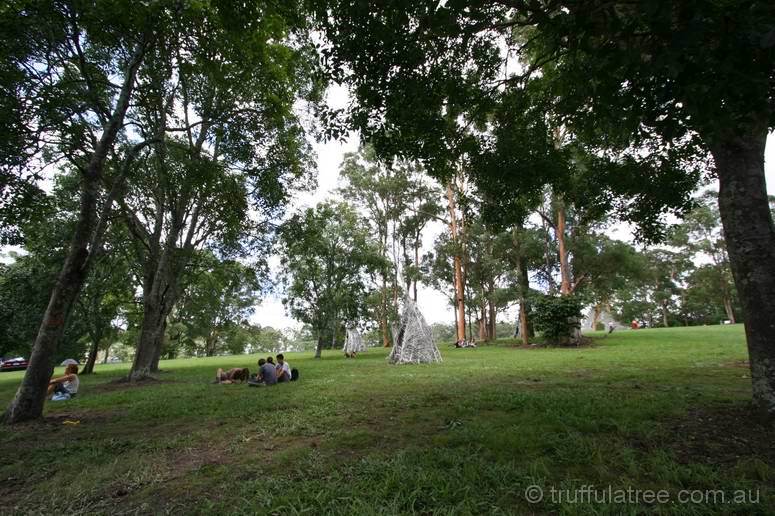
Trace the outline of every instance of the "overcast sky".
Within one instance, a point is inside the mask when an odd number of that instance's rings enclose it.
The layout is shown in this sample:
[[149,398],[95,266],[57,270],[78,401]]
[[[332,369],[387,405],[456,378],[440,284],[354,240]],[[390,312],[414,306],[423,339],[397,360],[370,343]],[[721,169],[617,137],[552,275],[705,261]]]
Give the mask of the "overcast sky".
[[[316,191],[302,194],[298,196],[291,210],[300,205],[311,206],[329,197],[339,184],[339,167],[345,153],[357,151],[359,142],[357,135],[353,134],[343,143],[335,141],[315,144],[318,168],[318,186]],[[419,284],[418,289],[418,306],[429,323],[441,322],[453,324],[454,315],[445,295]],[[280,328],[298,327],[298,323],[286,314],[279,295],[270,295],[265,298],[252,317],[252,322],[265,326]],[[765,155],[765,167],[767,179],[768,191],[771,195],[775,195],[775,137],[770,134]],[[444,225],[437,222],[428,225],[423,238],[424,247],[422,252],[429,251],[436,236],[446,229]],[[345,107],[348,102],[347,92],[341,87],[333,87],[328,94],[328,102],[334,107]],[[633,233],[625,226],[620,224],[609,231],[611,237],[630,241]],[[499,320],[511,320],[515,313],[511,310],[500,316]],[[277,260],[272,260],[275,270],[277,266]]]

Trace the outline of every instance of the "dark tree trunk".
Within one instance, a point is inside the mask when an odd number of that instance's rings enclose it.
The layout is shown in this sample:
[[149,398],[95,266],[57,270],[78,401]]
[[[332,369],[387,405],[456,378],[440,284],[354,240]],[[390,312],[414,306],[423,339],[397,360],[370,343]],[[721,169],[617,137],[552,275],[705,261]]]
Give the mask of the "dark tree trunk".
[[323,343],[323,338],[322,334],[319,334],[316,349],[314,358],[319,359],[321,358],[322,354],[322,350],[324,342]]
[[766,124],[746,131],[741,130],[710,146],[715,161],[720,182],[719,205],[731,267],[742,307],[750,362],[754,406],[763,420],[775,422],[775,228],[769,208],[764,173],[764,152],[767,134]]
[[92,341],[88,356],[85,365],[80,374],[92,374],[96,362],[99,349],[99,344],[102,339],[102,331],[100,327],[92,336]]
[[143,310],[143,320],[139,337],[138,344],[129,378],[131,380],[138,380],[149,376],[151,372],[157,352],[157,344],[159,341],[159,333],[163,331],[163,320],[166,316],[161,305],[161,301],[149,295],[144,295]]
[[91,156],[82,180],[79,214],[65,261],[56,281],[30,354],[29,366],[11,404],[3,415],[2,420],[10,424],[41,417],[47,392],[48,383],[53,373],[55,354],[70,312],[88,274],[90,264],[89,253],[101,244],[101,235],[97,223],[97,206],[100,184],[107,156],[113,147],[128,108],[138,68],[144,55],[144,47],[139,47],[129,62],[116,106]]
[[162,319],[162,326],[159,332],[157,332],[157,340],[155,344],[154,355],[151,365],[150,371],[153,373],[159,372],[159,364],[163,350],[166,333],[167,320],[167,316],[170,314],[168,310],[167,313]]

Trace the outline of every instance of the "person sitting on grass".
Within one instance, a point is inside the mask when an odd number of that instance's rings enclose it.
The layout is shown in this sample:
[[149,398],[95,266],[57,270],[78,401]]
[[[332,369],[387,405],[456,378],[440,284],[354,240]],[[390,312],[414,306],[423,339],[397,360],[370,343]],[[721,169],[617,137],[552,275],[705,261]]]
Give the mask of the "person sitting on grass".
[[277,376],[276,367],[263,358],[258,361],[259,369],[255,379],[248,382],[249,386],[270,386],[277,383]]
[[216,383],[223,384],[230,384],[235,383],[238,381],[241,383],[249,379],[249,370],[246,368],[233,368],[226,372],[221,368],[218,368],[216,375]]
[[79,387],[78,366],[74,364],[67,365],[63,376],[52,378],[49,383],[47,395],[54,395],[52,399],[56,398],[56,400],[67,400],[77,395]]
[[277,382],[287,382],[291,381],[291,370],[289,364],[285,360],[283,354],[276,354],[277,363],[276,368]]

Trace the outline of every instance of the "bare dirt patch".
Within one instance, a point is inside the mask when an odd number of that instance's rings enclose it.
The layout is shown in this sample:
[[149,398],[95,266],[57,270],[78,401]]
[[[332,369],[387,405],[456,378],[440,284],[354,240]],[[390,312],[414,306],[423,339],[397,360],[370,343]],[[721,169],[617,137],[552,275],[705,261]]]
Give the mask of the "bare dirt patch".
[[775,428],[765,426],[759,423],[750,406],[734,407],[705,407],[692,410],[684,417],[667,421],[665,425],[668,435],[674,436],[673,442],[667,442],[667,447],[673,450],[679,462],[686,464],[691,463],[702,463],[711,465],[732,464],[744,459],[755,458],[775,466]]

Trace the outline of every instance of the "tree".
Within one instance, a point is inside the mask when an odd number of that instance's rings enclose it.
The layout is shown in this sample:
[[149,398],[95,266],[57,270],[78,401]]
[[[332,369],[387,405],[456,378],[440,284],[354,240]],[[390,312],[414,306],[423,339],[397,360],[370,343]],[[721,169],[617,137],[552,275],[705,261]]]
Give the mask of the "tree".
[[284,304],[295,318],[310,326],[317,339],[316,358],[320,358],[326,336],[330,336],[333,341],[341,325],[356,324],[364,314],[366,297],[368,292],[365,280],[369,270],[379,270],[386,265],[379,243],[371,242],[367,226],[348,205],[327,203],[296,214],[285,224],[280,233]]
[[312,171],[311,150],[294,107],[303,100],[314,106],[320,99],[320,85],[313,45],[303,28],[305,19],[298,6],[252,5],[242,6],[248,11],[231,13],[245,18],[194,16],[174,31],[142,75],[141,100],[130,116],[142,132],[158,135],[158,142],[151,146],[139,165],[147,172],[134,180],[121,202],[123,218],[133,238],[136,260],[142,265],[143,319],[130,379],[142,379],[157,369],[168,318],[185,287],[196,253],[207,248],[227,259],[253,252],[265,258],[272,235],[268,222],[281,214],[292,189],[306,185],[308,174]]
[[[70,312],[84,282],[107,225],[109,212],[125,178],[125,167],[111,179],[104,175],[109,156],[113,155],[134,91],[137,75],[149,48],[172,14],[169,3],[163,2],[133,6],[126,4],[83,4],[79,2],[15,2],[0,13],[0,24],[14,36],[1,49],[5,74],[0,122],[10,135],[11,146],[3,146],[0,164],[5,199],[0,214],[9,215],[11,224],[18,224],[37,197],[29,183],[38,179],[43,168],[64,161],[78,172],[80,181],[78,217],[71,230],[69,248],[51,292],[30,356],[30,364],[14,399],[2,418],[12,424],[41,416],[48,382],[53,371],[55,354]],[[131,162],[142,142],[117,152],[118,161]]]
[[687,215],[686,219],[674,230],[671,240],[671,244],[681,247],[688,255],[696,258],[709,258],[715,271],[714,275],[718,283],[717,291],[726,313],[726,318],[732,322],[736,322],[735,312],[733,308],[735,293],[720,214],[715,202],[715,196],[713,192],[706,192],[700,199],[699,205]]
[[224,348],[239,349],[230,345],[230,340],[241,338],[239,327],[254,311],[254,307],[259,301],[258,297],[261,287],[257,271],[234,260],[221,260],[209,253],[200,260],[197,269],[178,303],[176,319],[184,324],[189,339],[203,338],[205,343],[204,352],[205,356],[213,356]]
[[[402,153],[443,166],[442,151],[461,148],[460,124],[480,123],[506,91],[521,90],[537,81],[559,120],[599,153],[594,168],[601,198],[613,194],[624,197],[617,205],[620,215],[657,234],[660,228],[660,213],[669,208],[687,211],[689,194],[710,152],[720,181],[719,203],[732,269],[744,311],[755,405],[764,419],[775,420],[775,329],[771,324],[775,309],[775,229],[766,196],[763,155],[767,133],[775,126],[775,98],[772,81],[775,44],[771,26],[775,4],[748,0],[675,2],[665,1],[606,2],[599,0],[540,2],[518,0],[476,5],[422,1],[401,5],[399,13],[395,4],[363,9],[348,0],[320,2],[321,24],[331,43],[329,59],[336,74],[353,86],[356,98],[349,120],[384,153]],[[521,57],[523,65],[503,72],[513,50]],[[547,177],[546,170],[535,170],[533,183]],[[503,176],[487,174],[486,181]]]
[[381,296],[378,311],[384,347],[391,345],[387,329],[398,319],[398,301],[401,295],[402,282],[407,293],[415,280],[415,292],[422,232],[427,223],[438,216],[440,210],[437,199],[440,194],[421,174],[417,167],[411,163],[397,161],[384,163],[378,160],[372,147],[366,146],[357,152],[346,155],[341,167],[340,174],[347,184],[340,190],[344,197],[368,214],[368,222],[376,234],[381,255],[388,268],[379,272],[380,292]]

